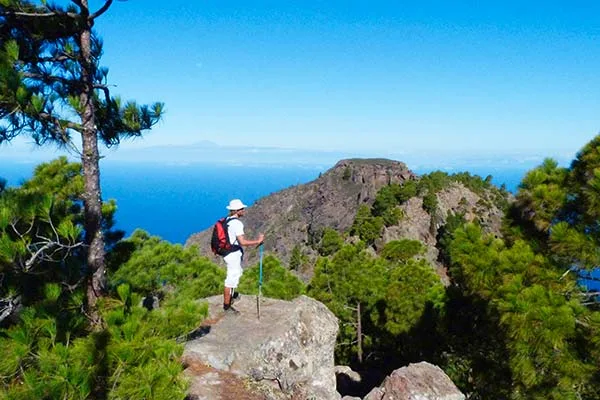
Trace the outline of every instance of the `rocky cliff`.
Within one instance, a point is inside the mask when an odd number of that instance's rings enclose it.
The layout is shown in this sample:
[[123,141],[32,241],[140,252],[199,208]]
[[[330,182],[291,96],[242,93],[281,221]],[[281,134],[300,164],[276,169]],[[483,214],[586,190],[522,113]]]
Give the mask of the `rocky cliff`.
[[[244,219],[248,236],[253,237],[260,231],[266,234],[265,249],[287,264],[294,246],[298,246],[303,254],[310,260],[316,256],[315,242],[319,240],[323,228],[329,227],[346,234],[352,225],[359,207],[364,204],[371,206],[379,190],[389,184],[402,184],[410,180],[420,180],[419,176],[410,171],[404,163],[382,159],[350,159],[341,161],[317,179],[309,183],[288,188],[261,199],[249,208]],[[422,196],[416,195],[400,205],[403,217],[397,224],[384,228],[381,237],[374,245],[375,251],[391,240],[404,239],[419,240],[427,246],[425,258],[436,267],[441,277],[444,278],[444,266],[438,261],[437,235],[450,213],[462,213],[467,221],[477,220],[485,230],[499,235],[503,212],[498,205],[498,195],[507,198],[506,193],[500,195],[498,190],[484,189],[472,190],[456,180],[436,193],[437,205],[434,211],[426,211]],[[202,254],[212,257],[209,248],[211,229],[192,235],[185,246],[197,245]],[[247,260],[250,264],[256,261],[256,252],[251,249],[247,254]],[[310,270],[305,276],[310,279]]]
[[[260,199],[249,208],[244,218],[247,235],[252,238],[259,232],[266,233],[265,248],[283,261],[287,261],[291,252],[295,245],[300,245],[305,254],[315,254],[310,245],[313,238],[325,227],[330,227],[342,232],[348,230],[353,223],[356,212],[361,204],[372,204],[380,188],[391,183],[400,184],[409,179],[415,179],[416,175],[409,170],[403,162],[380,159],[350,159],[341,161],[314,181],[285,189]],[[209,245],[212,230],[208,229],[189,237],[185,246],[197,245],[203,255],[211,256]],[[252,258],[252,253],[247,255]]]

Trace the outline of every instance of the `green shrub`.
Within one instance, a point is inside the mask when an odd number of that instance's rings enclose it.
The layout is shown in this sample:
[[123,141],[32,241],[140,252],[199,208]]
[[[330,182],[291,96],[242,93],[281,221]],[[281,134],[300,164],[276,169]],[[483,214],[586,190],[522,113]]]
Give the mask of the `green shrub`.
[[382,216],[387,211],[395,207],[399,202],[398,198],[398,194],[401,189],[400,185],[394,184],[382,187],[378,192],[372,207],[372,216]]
[[436,213],[438,202],[437,197],[435,193],[429,192],[423,197],[423,209],[432,215]]
[[418,255],[422,255],[425,250],[425,246],[421,241],[404,239],[405,240],[396,240],[386,243],[380,254],[381,257],[389,261],[397,263],[403,263]]
[[404,218],[405,214],[403,210],[397,207],[395,207],[385,211],[382,216],[383,221],[385,226],[387,227],[397,225]]
[[302,265],[304,261],[304,257],[302,253],[299,245],[295,245],[290,256],[289,269],[294,271],[298,271]]
[[384,221],[382,217],[373,217],[368,206],[362,204],[359,208],[352,227],[350,233],[357,236],[366,243],[370,245],[374,243],[376,239],[378,239],[384,226]]
[[[288,300],[293,299],[306,292],[305,285],[293,274],[281,265],[280,261],[272,255],[268,255],[264,257],[263,266],[262,294],[267,297]],[[250,268],[245,269],[238,288],[240,292],[250,294],[258,294],[259,270],[259,264]]]
[[222,289],[225,276],[225,271],[212,263],[207,258],[198,256],[197,248],[184,248],[178,244],[174,245],[157,237],[151,237],[143,231],[137,229],[129,239],[122,241],[116,251],[120,251],[121,248],[129,248],[129,253],[126,260],[110,277],[110,282],[113,287],[125,283],[131,286],[133,290],[144,294],[161,293],[166,289],[174,287],[186,295],[197,299],[219,293]]
[[105,324],[104,331],[78,335],[76,331],[69,330],[69,324],[61,324],[58,317],[61,313],[52,312],[50,306],[63,295],[56,296],[56,287],[48,287],[46,301],[22,311],[19,323],[0,331],[0,349],[3,355],[0,361],[0,384],[6,399],[82,399],[95,398],[153,400],[184,399],[187,391],[187,382],[182,373],[183,368],[179,359],[184,348],[173,339],[185,335],[199,325],[207,314],[207,305],[175,298],[167,298],[159,310],[150,311],[138,305],[142,296],[132,291],[126,284],[116,290],[117,297],[104,297],[99,305]]
[[397,190],[396,197],[399,203],[401,204],[417,195],[418,185],[416,181],[411,180],[409,181],[405,181],[401,187]]
[[325,228],[323,234],[320,244],[319,249],[319,254],[323,256],[328,256],[333,254],[339,250],[343,244],[343,240],[340,235],[337,231],[331,228]]

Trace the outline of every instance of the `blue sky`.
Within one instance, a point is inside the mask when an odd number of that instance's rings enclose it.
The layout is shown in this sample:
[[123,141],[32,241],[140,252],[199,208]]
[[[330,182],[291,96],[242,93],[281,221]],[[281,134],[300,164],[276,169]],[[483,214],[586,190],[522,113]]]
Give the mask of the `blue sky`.
[[[176,161],[179,148],[207,141],[223,146],[296,148],[372,156],[449,155],[460,157],[467,154],[515,155],[516,159],[543,154],[558,158],[570,158],[600,130],[600,45],[599,2],[527,2],[423,1],[419,2],[349,1],[247,1],[131,0],[114,4],[95,27],[104,40],[103,65],[110,67],[109,82],[117,86],[112,90],[124,98],[142,102],[165,101],[165,119],[142,140],[122,144],[119,151],[105,153],[116,158],[118,153],[143,155],[143,148],[159,146]],[[0,158],[31,147],[18,140],[13,146],[0,146]],[[103,2],[92,0],[91,5],[99,6]]]

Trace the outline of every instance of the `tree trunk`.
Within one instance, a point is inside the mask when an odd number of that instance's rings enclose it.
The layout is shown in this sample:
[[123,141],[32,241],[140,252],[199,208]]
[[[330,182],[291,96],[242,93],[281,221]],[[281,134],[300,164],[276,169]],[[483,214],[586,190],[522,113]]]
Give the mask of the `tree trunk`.
[[362,344],[362,334],[361,313],[361,304],[359,301],[357,304],[357,352],[359,363],[363,363]]
[[[86,236],[85,241],[88,246],[87,267],[87,288],[86,292],[88,312],[93,326],[97,327],[102,323],[97,310],[97,301],[105,292],[106,283],[105,270],[105,254],[103,233],[101,228],[102,224],[102,207],[100,179],[98,141],[97,137],[93,99],[94,91],[94,64],[91,53],[91,22],[89,22],[85,29],[81,32],[80,37],[81,72],[84,85],[80,97],[80,101],[83,110],[81,115],[83,131],[82,136],[82,165],[85,184],[84,195],[84,211]],[[87,19],[89,13],[87,0],[81,0],[82,17]]]

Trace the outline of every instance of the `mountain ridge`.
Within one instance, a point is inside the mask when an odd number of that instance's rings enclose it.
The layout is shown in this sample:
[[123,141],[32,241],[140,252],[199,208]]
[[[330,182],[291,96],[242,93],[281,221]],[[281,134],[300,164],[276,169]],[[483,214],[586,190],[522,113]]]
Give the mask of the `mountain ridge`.
[[[295,246],[310,264],[318,255],[317,247],[325,228],[331,228],[342,234],[349,234],[360,206],[372,207],[380,189],[392,185],[404,185],[410,181],[418,181],[423,178],[414,173],[403,162],[381,158],[353,158],[341,160],[313,181],[284,189],[261,198],[248,209],[244,218],[246,234],[251,238],[260,232],[265,233],[265,249],[287,264]],[[480,179],[483,189],[473,190],[458,180],[452,181],[435,192],[435,210],[426,210],[423,193],[416,195],[396,206],[404,217],[396,224],[383,227],[380,236],[373,245],[373,251],[378,251],[388,242],[401,239],[418,240],[426,245],[425,257],[435,268],[445,282],[445,266],[439,261],[438,240],[437,235],[450,214],[460,213],[468,221],[477,220],[487,231],[499,235],[503,212],[496,202],[498,194],[492,190],[485,189],[485,185],[494,188],[487,180]],[[214,258],[208,247],[212,228],[190,235],[184,246],[197,245],[201,254]],[[248,248],[246,255],[247,265],[257,261],[257,250]],[[303,273],[308,280],[312,272],[310,268]],[[503,192],[507,199],[510,195]]]
[[[261,232],[265,233],[265,248],[279,258],[287,261],[294,245],[301,245],[307,253],[314,255],[315,251],[310,249],[310,244],[326,226],[342,232],[350,228],[359,206],[363,204],[372,205],[379,188],[392,183],[402,183],[407,180],[416,179],[416,175],[402,162],[384,159],[345,159],[339,161],[331,168],[314,180],[305,184],[296,185],[261,198],[250,207],[244,217],[245,231],[250,238]],[[211,256],[208,245],[211,232],[211,228],[192,235],[184,246],[198,245],[201,254]]]

